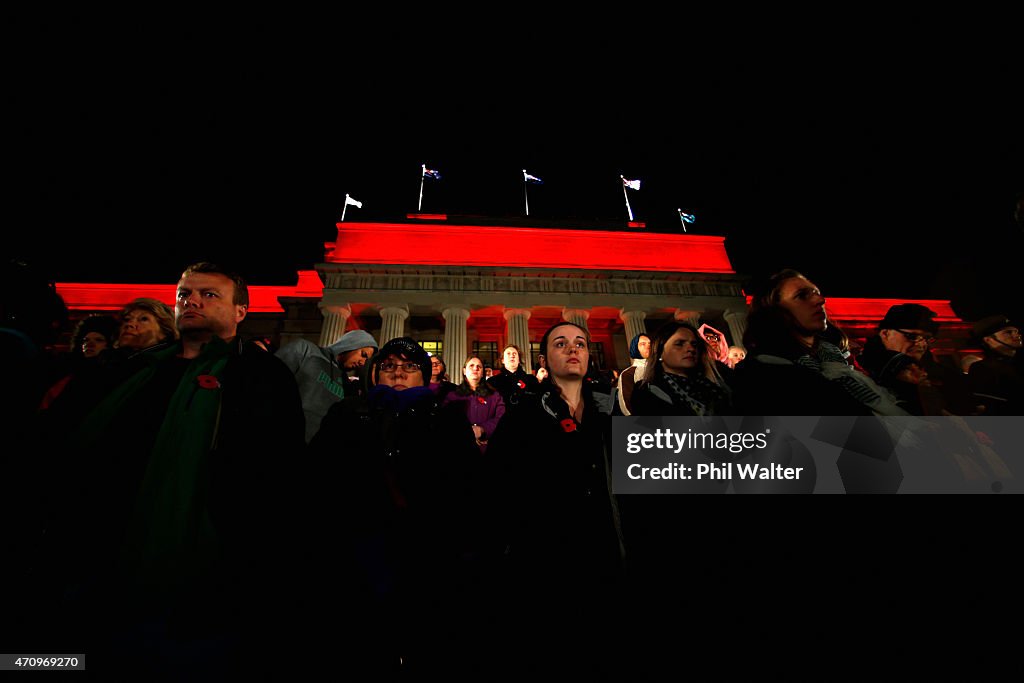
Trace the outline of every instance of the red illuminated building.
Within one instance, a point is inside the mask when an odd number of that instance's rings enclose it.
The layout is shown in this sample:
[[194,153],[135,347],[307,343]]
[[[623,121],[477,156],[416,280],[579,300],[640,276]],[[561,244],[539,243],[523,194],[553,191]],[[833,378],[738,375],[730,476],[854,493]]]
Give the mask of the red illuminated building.
[[[336,241],[325,244],[325,259],[312,271],[300,271],[296,285],[288,287],[250,285],[250,315],[242,332],[271,337],[278,346],[302,337],[326,346],[349,329],[366,329],[383,341],[406,333],[444,356],[449,368],[458,368],[470,353],[495,366],[505,343],[532,349],[527,360],[535,364],[537,342],[546,327],[565,319],[586,325],[593,337],[595,358],[603,368],[621,368],[629,364],[627,344],[636,333],[653,330],[670,318],[704,321],[727,333],[730,343],[738,343],[746,326],[746,298],[725,249],[723,237],[682,234],[649,233],[635,230],[534,227],[490,224],[483,220],[463,221],[441,215],[421,215],[405,223],[339,223]],[[72,310],[84,312],[116,310],[134,297],[149,296],[173,304],[174,284],[134,285],[58,283],[58,290]],[[854,338],[870,335],[888,307],[905,299],[828,299],[829,315]],[[952,340],[963,337],[967,326],[955,315],[947,301],[917,301],[937,312],[944,331],[937,352],[952,352]]]

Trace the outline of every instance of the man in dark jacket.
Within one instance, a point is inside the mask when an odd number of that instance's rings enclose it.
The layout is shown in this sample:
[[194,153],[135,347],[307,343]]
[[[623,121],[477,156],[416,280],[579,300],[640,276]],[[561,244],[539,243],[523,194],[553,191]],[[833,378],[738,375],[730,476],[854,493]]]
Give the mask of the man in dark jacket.
[[59,547],[66,574],[56,578],[64,587],[67,634],[95,648],[89,652],[111,652],[110,664],[154,671],[187,671],[198,665],[226,671],[281,636],[271,630],[274,623],[293,615],[286,594],[288,566],[296,564],[293,545],[297,499],[293,474],[303,450],[304,419],[296,384],[287,368],[265,350],[239,344],[236,330],[248,312],[248,292],[243,279],[212,264],[200,262],[186,269],[177,286],[175,314],[181,341],[132,357],[133,371],[71,433],[59,471],[68,483],[51,527],[52,547]]
[[514,345],[507,345],[503,352],[503,369],[500,374],[490,378],[487,383],[501,395],[507,409],[512,410],[514,405],[518,405],[519,400],[524,393],[536,393],[539,384],[536,377],[527,373],[522,366],[520,349]]
[[985,358],[971,365],[968,377],[971,387],[978,399],[984,402],[987,408],[986,415],[1024,415],[1024,379],[1018,362],[1023,340],[1019,328],[1002,315],[995,315],[980,320],[973,327],[974,337],[985,346]]

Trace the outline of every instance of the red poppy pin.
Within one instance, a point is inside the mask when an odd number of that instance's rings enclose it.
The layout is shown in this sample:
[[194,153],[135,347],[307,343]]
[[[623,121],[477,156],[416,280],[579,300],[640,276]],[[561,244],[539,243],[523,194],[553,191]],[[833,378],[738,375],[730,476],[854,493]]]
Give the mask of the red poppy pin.
[[576,431],[577,427],[576,422],[570,418],[566,418],[561,421],[561,426],[564,432],[572,432]]
[[486,405],[486,399],[478,396],[477,399],[480,404]]
[[525,389],[526,385],[524,381],[520,380],[517,381],[517,386],[521,389]]
[[216,376],[203,374],[197,377],[197,381],[200,387],[204,389],[217,389],[221,387],[221,384]]

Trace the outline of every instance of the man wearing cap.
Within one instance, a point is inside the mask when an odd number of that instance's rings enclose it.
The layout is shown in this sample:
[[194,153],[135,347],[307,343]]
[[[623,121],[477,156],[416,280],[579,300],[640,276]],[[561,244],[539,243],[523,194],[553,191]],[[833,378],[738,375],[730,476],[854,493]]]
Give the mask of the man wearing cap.
[[379,346],[370,333],[360,330],[354,330],[345,334],[335,343],[327,347],[320,347],[306,340],[298,340],[287,345],[275,354],[293,372],[300,391],[306,424],[305,439],[308,444],[320,428],[321,421],[333,404],[342,400],[345,395],[346,373],[357,370],[366,364]]
[[[928,374],[931,394],[937,392],[941,401],[937,403],[931,400],[926,402],[936,407],[941,404],[943,410],[962,415],[978,413],[978,407],[964,381],[962,374],[935,361],[929,348],[938,332],[939,326],[934,319],[937,314],[925,306],[913,303],[892,305],[879,325],[879,335],[867,340],[861,357],[881,357],[883,351],[897,352],[908,357]],[[873,379],[880,381],[876,372],[871,372]]]
[[968,376],[970,385],[978,399],[985,403],[988,415],[1024,415],[1024,379],[1019,364],[1019,353],[1022,347],[1021,333],[1018,326],[1012,323],[1003,315],[993,315],[978,321],[973,327],[973,336],[984,346],[985,358],[971,365]]

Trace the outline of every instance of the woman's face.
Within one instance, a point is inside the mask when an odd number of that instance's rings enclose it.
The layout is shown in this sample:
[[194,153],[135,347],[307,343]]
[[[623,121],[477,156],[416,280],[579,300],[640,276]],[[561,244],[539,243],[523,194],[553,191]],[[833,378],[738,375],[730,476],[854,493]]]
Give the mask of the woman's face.
[[589,361],[589,348],[584,332],[574,325],[560,325],[550,332],[547,344],[546,355],[546,366],[550,375],[557,379],[582,379],[586,374]]
[[372,347],[365,347],[344,352],[338,356],[341,367],[346,370],[354,370],[364,366],[367,361],[372,357],[376,349]]
[[662,352],[661,359],[663,370],[672,374],[683,375],[690,374],[700,363],[699,345],[703,344],[691,330],[683,328],[678,330],[668,339]]
[[83,338],[81,348],[83,356],[87,358],[92,358],[98,356],[100,352],[107,348],[108,344],[107,338],[99,332],[88,332]]
[[793,319],[799,334],[803,337],[809,337],[822,332],[827,328],[827,317],[824,305],[826,301],[815,284],[803,277],[792,277],[782,283],[779,290],[780,299],[778,305],[789,312]]
[[478,385],[483,378],[484,368],[482,361],[478,358],[470,358],[464,367],[463,373],[469,383],[474,386]]
[[162,335],[155,316],[146,310],[136,309],[129,312],[123,317],[118,340],[118,346],[134,349],[144,349],[154,345],[161,341]]
[[745,359],[746,353],[743,349],[735,347],[731,347],[728,352],[727,364],[731,368],[735,367],[735,365]]
[[378,365],[378,384],[391,387],[397,391],[402,391],[409,388],[420,387],[424,386],[422,371],[416,363],[402,358],[394,354],[390,354]]
[[431,356],[431,370],[432,374],[431,378],[431,382],[440,382],[440,377],[443,373],[443,362],[436,356]]

